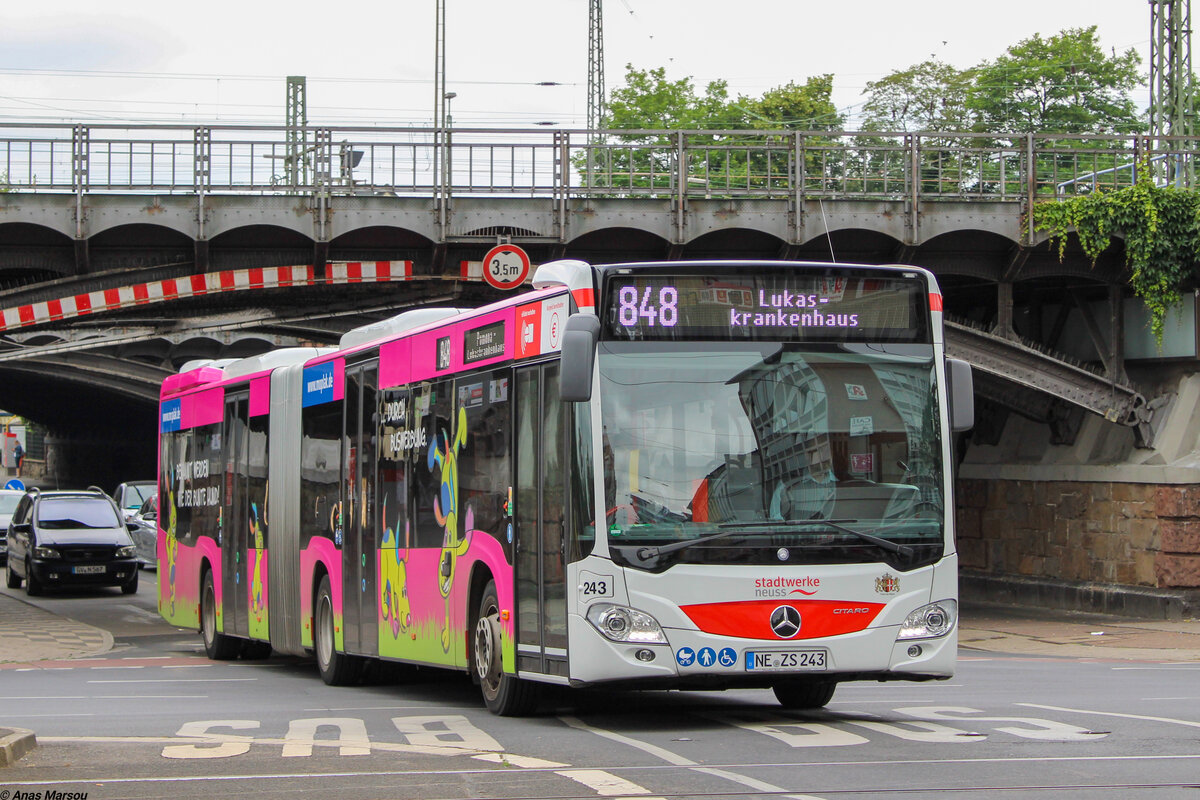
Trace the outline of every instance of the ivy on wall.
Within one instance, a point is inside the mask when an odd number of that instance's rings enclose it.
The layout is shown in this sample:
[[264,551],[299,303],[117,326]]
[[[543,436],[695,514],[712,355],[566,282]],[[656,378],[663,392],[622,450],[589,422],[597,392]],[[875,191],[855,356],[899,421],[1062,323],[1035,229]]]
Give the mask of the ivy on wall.
[[1124,236],[1130,287],[1144,302],[1151,315],[1151,329],[1158,346],[1162,345],[1164,319],[1169,308],[1179,305],[1200,259],[1200,194],[1189,189],[1155,185],[1150,169],[1142,168],[1134,185],[1114,191],[1100,191],[1063,200],[1035,204],[1033,211],[1034,230],[1049,232],[1051,246],[1057,246],[1059,258],[1063,260],[1068,235],[1072,230],[1077,234],[1082,248],[1093,264],[1108,247],[1114,234]]

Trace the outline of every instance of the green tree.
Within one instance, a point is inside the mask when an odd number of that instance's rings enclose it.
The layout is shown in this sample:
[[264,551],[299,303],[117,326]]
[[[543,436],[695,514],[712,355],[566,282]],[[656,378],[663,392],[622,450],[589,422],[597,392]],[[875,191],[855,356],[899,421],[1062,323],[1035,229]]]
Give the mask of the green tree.
[[673,81],[667,80],[665,69],[661,67],[649,70],[638,70],[629,63],[626,67],[625,85],[612,91],[608,102],[606,126],[615,129],[629,129],[672,130],[722,127],[727,124],[734,126],[742,122],[737,112],[730,108],[726,81],[717,80],[709,83],[703,96],[697,95],[691,78],[687,77]]
[[868,130],[893,131],[970,131],[974,120],[966,105],[967,87],[973,73],[969,70],[961,71],[941,61],[931,59],[902,70],[894,71],[880,80],[867,83],[865,93],[869,96],[863,107],[864,118],[863,127]]
[[[845,122],[832,100],[833,75],[812,76],[802,84],[793,81],[765,92],[761,98],[741,96],[731,101],[725,80],[711,81],[700,95],[690,77],[669,81],[664,68],[642,70],[627,64],[625,85],[612,91],[608,105],[607,144],[591,155],[589,185],[639,190],[668,188],[681,142],[685,147],[683,171],[690,185],[720,194],[776,188],[786,192],[794,170],[791,139],[766,132],[789,130],[838,130]],[[670,131],[662,134],[622,133],[635,130]],[[589,168],[582,158],[576,164]]]
[[975,116],[976,130],[992,132],[1133,133],[1145,128],[1129,93],[1141,83],[1139,72],[1140,58],[1134,49],[1109,56],[1102,51],[1096,37],[1096,26],[1066,29],[1046,40],[1037,34],[1018,43],[997,59],[984,62],[976,68],[966,94],[966,106]]
[[809,77],[803,85],[792,82],[769,90],[759,99],[741,96],[734,102],[735,107],[747,113],[749,127],[778,130],[785,129],[812,131],[836,130],[844,127],[845,119],[832,101],[833,74],[825,74]]

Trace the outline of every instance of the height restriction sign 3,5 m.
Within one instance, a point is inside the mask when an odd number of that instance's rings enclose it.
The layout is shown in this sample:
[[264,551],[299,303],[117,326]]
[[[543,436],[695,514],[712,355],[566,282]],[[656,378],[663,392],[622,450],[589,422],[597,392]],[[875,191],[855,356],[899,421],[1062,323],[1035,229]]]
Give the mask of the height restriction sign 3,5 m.
[[506,290],[515,288],[525,282],[530,269],[530,259],[526,252],[518,246],[509,244],[495,246],[488,251],[483,260],[483,277],[489,284],[498,289]]

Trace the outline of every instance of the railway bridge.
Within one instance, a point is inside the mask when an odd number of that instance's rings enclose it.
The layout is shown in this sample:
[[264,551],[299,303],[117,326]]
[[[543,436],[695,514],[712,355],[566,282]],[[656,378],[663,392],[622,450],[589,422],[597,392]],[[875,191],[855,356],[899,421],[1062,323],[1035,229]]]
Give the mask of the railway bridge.
[[[1182,144],[1139,137],[858,132],[736,131],[595,131],[484,129],[53,125],[6,123],[0,131],[0,407],[44,424],[62,446],[56,472],[65,482],[114,482],[153,468],[154,405],[159,381],[190,359],[247,355],[284,344],[331,344],[346,330],[421,304],[479,305],[498,295],[482,278],[480,259],[497,242],[519,243],[536,263],[567,257],[599,262],[688,258],[755,258],[913,264],[933,270],[942,286],[950,352],[975,366],[979,425],[961,445],[963,480],[1003,477],[1017,485],[1065,477],[1077,484],[1184,486],[1196,482],[1184,466],[1196,442],[1189,406],[1198,350],[1193,297],[1178,312],[1161,351],[1150,340],[1141,303],[1128,292],[1120,238],[1094,265],[1071,240],[1062,259],[1028,223],[1033,204],[1134,183],[1137,163],[1157,164],[1165,175]],[[983,536],[964,543],[965,560],[1014,572],[1029,550],[1014,540],[1001,545]],[[988,489],[966,512],[967,532],[1016,503]],[[1122,574],[1124,583],[1162,584],[1162,550]],[[1093,560],[1068,570],[1044,555],[1036,569],[1099,578]],[[1200,544],[1192,565],[1200,587]]]

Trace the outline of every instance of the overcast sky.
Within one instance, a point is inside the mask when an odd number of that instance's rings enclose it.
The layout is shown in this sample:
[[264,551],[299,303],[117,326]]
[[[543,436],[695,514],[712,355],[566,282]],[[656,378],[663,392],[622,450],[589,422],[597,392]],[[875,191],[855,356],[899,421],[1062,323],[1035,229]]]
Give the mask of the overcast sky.
[[[434,0],[366,0],[323,4],[220,0],[181,3],[174,0],[6,0],[0,29],[0,119],[87,122],[284,123],[287,75],[306,75],[308,118],[312,124],[427,125],[433,120]],[[1147,0],[1009,0],[1003,3],[873,0],[604,0],[605,75],[608,91],[623,84],[626,64],[642,69],[666,67],[669,79],[692,77],[699,93],[711,79],[727,79],[731,95],[759,96],[768,89],[819,74],[834,73],[836,105],[852,115],[861,107],[865,83],[934,56],[961,69],[1001,55],[1008,47],[1039,32],[1044,38],[1069,27],[1096,25],[1105,51],[1137,49],[1148,76],[1151,21]],[[589,0],[447,0],[447,89],[456,93],[451,108],[455,126],[526,125],[549,122],[565,127],[585,126]],[[1140,106],[1147,104],[1148,88],[1135,95]],[[536,86],[546,80],[561,86]]]

